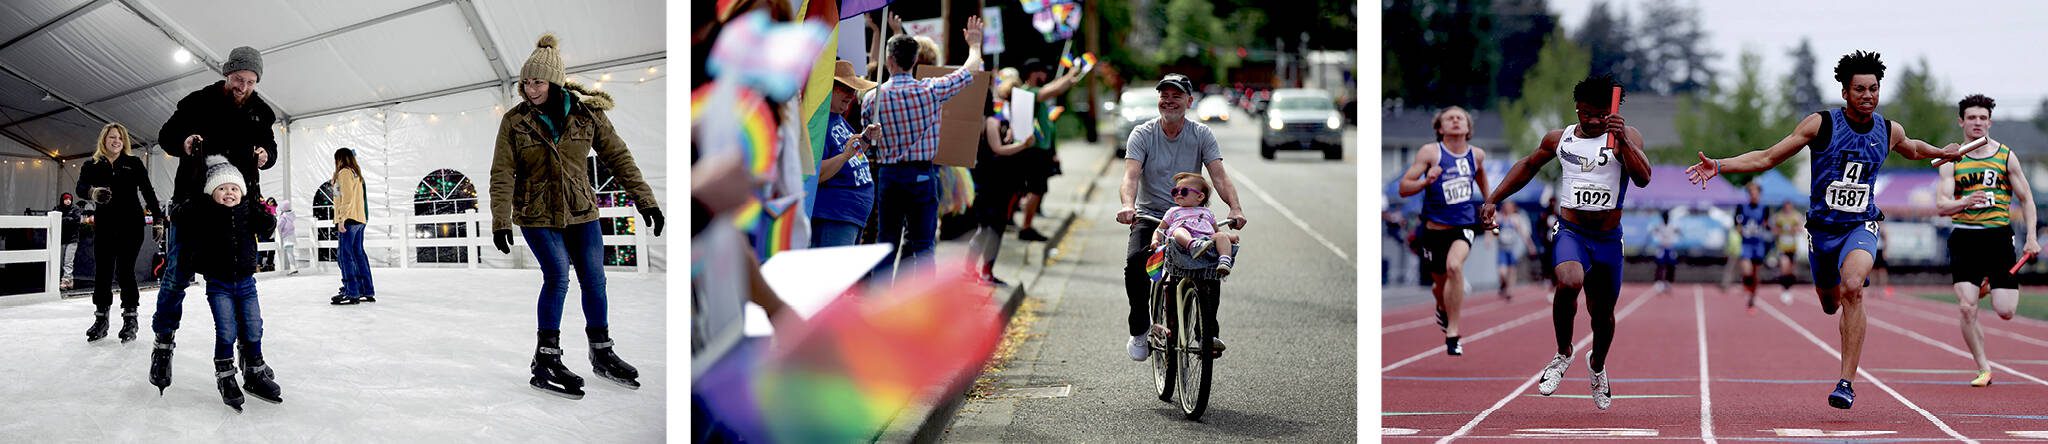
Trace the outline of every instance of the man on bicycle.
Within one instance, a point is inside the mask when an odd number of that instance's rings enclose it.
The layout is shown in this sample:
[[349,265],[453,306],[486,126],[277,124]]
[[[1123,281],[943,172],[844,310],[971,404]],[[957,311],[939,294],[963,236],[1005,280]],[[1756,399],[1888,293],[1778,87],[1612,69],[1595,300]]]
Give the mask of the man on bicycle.
[[[1151,324],[1148,314],[1150,280],[1145,267],[1159,219],[1174,204],[1170,191],[1174,186],[1173,176],[1178,173],[1200,173],[1205,166],[1217,194],[1230,209],[1227,216],[1240,230],[1246,222],[1233,185],[1226,174],[1219,146],[1212,131],[1201,123],[1187,120],[1186,113],[1192,98],[1193,82],[1182,74],[1168,74],[1157,83],[1159,117],[1137,126],[1126,141],[1125,172],[1120,188],[1121,207],[1116,216],[1117,222],[1133,226],[1128,242],[1124,278],[1130,311],[1127,317],[1129,358],[1143,362],[1151,351],[1144,337]],[[1210,309],[1203,316],[1210,327],[1212,350],[1220,353],[1225,345],[1216,337],[1215,300],[1206,300],[1202,305]],[[1138,219],[1140,213],[1152,219]]]

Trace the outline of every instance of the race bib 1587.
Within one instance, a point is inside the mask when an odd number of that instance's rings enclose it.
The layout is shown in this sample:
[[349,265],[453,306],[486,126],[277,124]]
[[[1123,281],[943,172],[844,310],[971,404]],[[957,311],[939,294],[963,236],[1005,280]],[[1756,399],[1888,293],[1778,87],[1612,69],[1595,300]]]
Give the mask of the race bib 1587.
[[1851,213],[1861,213],[1867,211],[1870,197],[1870,185],[1850,182],[1836,181],[1830,183],[1825,191],[1825,204],[1833,210]]

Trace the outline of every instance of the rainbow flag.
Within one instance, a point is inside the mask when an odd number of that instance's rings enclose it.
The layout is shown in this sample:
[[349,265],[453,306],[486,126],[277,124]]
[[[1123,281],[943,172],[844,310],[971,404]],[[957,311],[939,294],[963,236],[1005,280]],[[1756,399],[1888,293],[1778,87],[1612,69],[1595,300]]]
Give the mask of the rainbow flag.
[[1156,249],[1146,262],[1146,271],[1151,280],[1155,282],[1162,280],[1164,278],[1165,254],[1165,246],[1162,246]]
[[[989,295],[990,288],[965,273],[940,272],[907,279],[878,294],[841,296],[803,323],[790,323],[791,331],[777,331],[777,342],[759,367],[750,387],[767,430],[775,442],[848,442],[868,440],[919,395],[931,392],[978,370],[1000,341],[1003,325],[999,307]],[[940,266],[939,271],[959,268]]]

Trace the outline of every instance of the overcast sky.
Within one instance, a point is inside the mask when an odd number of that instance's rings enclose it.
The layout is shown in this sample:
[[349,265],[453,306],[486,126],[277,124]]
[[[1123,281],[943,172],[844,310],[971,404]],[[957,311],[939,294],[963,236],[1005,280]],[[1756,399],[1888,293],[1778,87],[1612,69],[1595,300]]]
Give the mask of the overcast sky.
[[[2017,121],[2031,117],[2048,91],[2048,2],[2011,0],[1924,1],[1883,0],[1840,1],[1716,0],[1695,2],[1711,50],[1722,54],[1713,62],[1723,85],[1733,85],[1740,53],[1746,49],[1763,56],[1763,73],[1773,88],[1792,67],[1791,52],[1803,37],[1810,37],[1816,59],[1816,80],[1825,101],[1840,103],[1839,85],[1832,77],[1833,66],[1840,57],[1855,50],[1873,50],[1881,53],[1888,70],[1881,91],[1897,91],[1896,72],[1923,57],[1955,101],[1970,93],[1983,93],[1997,100],[1996,119]],[[1595,2],[1606,1],[1611,11],[1626,11],[1632,23],[1639,21],[1644,0],[1550,0],[1550,6],[1570,33],[1581,27]]]

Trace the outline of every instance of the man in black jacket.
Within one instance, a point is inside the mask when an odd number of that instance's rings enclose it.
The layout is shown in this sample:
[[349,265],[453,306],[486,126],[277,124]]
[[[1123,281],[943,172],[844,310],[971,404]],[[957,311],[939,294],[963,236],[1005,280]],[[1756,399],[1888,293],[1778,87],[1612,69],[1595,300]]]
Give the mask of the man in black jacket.
[[180,266],[180,251],[184,246],[179,234],[180,224],[175,215],[179,206],[208,199],[206,158],[213,155],[223,156],[247,181],[247,194],[251,199],[261,200],[259,169],[268,169],[274,165],[277,143],[272,129],[276,115],[255,89],[263,70],[261,55],[256,49],[246,46],[233,49],[222,67],[225,79],[189,94],[180,100],[172,117],[161,127],[159,142],[168,153],[181,158],[174,181],[168,248],[152,329],[157,335],[150,373],[151,382],[162,390],[170,384],[169,364],[174,343],[173,334],[179,325],[186,287],[192,282],[194,270]]

